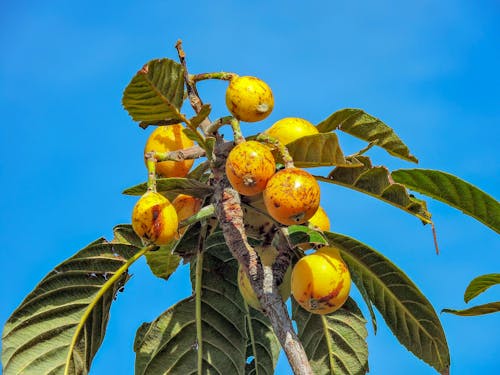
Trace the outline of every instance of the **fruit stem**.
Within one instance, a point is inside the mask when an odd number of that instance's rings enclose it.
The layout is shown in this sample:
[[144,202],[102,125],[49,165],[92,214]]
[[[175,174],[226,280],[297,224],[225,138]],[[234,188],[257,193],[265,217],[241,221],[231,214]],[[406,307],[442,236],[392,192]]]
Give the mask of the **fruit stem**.
[[245,139],[242,133],[240,126],[239,120],[234,117],[233,116],[230,123],[233,131],[234,139],[235,144],[239,144],[245,142]]
[[233,118],[233,116],[226,116],[221,118],[220,118],[211,123],[209,127],[206,130],[206,134],[215,134],[219,129],[221,126],[231,124],[231,122]]
[[260,133],[255,140],[259,141],[264,142],[271,145],[276,148],[278,152],[282,158],[285,166],[285,168],[290,168],[294,167],[293,159],[290,154],[286,146],[279,141],[275,138],[264,133]]
[[192,82],[198,82],[204,80],[211,79],[228,80],[228,81],[238,76],[237,74],[228,72],[210,72],[212,73],[207,73],[195,74],[197,75],[190,74],[189,77]]
[[157,161],[183,161],[189,159],[196,159],[202,157],[206,155],[206,151],[202,147],[198,146],[194,146],[189,148],[179,150],[163,152],[154,152],[154,156]]
[[179,223],[179,228],[182,228],[207,218],[213,216],[215,212],[215,208],[213,204],[211,204],[202,208],[195,214],[184,220]]
[[156,192],[156,165],[155,152],[147,152],[145,155],[146,159],[146,163],[148,172],[147,189],[148,192]]

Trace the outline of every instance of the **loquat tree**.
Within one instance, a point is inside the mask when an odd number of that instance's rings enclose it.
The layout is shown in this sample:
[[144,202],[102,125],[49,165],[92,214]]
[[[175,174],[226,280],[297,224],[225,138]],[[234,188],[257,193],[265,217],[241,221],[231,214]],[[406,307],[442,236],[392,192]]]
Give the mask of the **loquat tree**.
[[[270,87],[258,78],[223,72],[189,74],[181,41],[176,44],[179,62],[165,58],[150,61],[140,69],[123,92],[123,106],[140,127],[156,126],[145,146],[144,156],[148,174],[147,182],[124,190],[124,194],[140,197],[133,210],[131,224],[116,225],[113,240],[98,239],[54,268],[31,292],[9,318],[3,330],[2,360],[3,374],[87,374],[104,337],[111,305],[129,279],[129,267],[144,255],[153,275],[167,280],[183,260],[189,263],[193,295],[171,306],[155,320],[138,327],[134,344],[136,374],[273,374],[281,348],[295,374],[367,374],[368,358],[366,319],[350,295],[351,279],[365,302],[376,330],[375,307],[400,343],[443,375],[449,373],[450,357],[446,337],[434,307],[407,275],[384,255],[352,237],[331,231],[328,215],[320,205],[320,185],[335,184],[367,194],[413,215],[424,224],[433,225],[426,203],[412,195],[412,190],[464,211],[498,233],[500,229],[500,205],[494,198],[455,176],[437,170],[415,169],[388,170],[385,166],[374,166],[366,153],[376,145],[395,157],[417,164],[417,159],[389,125],[359,109],[340,109],[315,126],[302,118],[282,118],[262,134],[244,134],[239,122],[263,121],[273,111],[274,101]],[[226,103],[230,114],[210,121],[211,106],[199,97],[196,82],[211,79],[227,80]],[[367,142],[367,146],[354,154],[344,155],[336,133],[341,131]],[[498,273],[474,280],[466,293],[466,302],[500,281]],[[457,314],[474,315],[500,311],[500,301],[466,310],[446,310]],[[197,114],[189,119],[180,111],[187,100]],[[230,125],[234,138],[226,141],[218,130]],[[327,175],[314,174],[314,167],[332,167]],[[292,294],[290,313],[284,304]]]

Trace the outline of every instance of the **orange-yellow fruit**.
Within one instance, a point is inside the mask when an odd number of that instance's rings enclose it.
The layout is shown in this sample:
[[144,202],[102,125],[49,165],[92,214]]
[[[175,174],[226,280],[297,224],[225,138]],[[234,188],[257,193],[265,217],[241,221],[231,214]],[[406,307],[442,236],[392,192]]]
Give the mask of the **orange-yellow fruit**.
[[178,221],[177,214],[174,207],[167,198],[160,194],[155,192],[147,192],[137,202],[134,207],[132,215],[132,226],[137,235],[157,245],[162,245],[166,244],[177,237]]
[[[184,220],[192,216],[198,212],[201,208],[202,200],[188,195],[183,194],[179,194],[172,202],[172,204],[176,211],[179,223]],[[188,227],[180,228],[178,233],[183,234]]]
[[322,231],[329,231],[330,229],[330,221],[324,209],[320,206],[314,215],[309,219],[309,223],[316,227]]
[[267,183],[275,172],[275,160],[271,152],[267,147],[256,141],[250,141],[239,144],[233,148],[229,154],[226,163],[226,174],[230,183],[240,194],[250,196],[258,194],[266,188]]
[[318,209],[320,201],[320,189],[318,184],[314,177],[308,172],[298,168],[286,168],[274,174],[269,181],[263,193],[264,203],[269,214],[277,221],[285,225],[301,224],[310,219]]
[[[152,151],[161,152],[167,152],[179,150],[192,147],[195,143],[183,133],[183,128],[181,124],[174,124],[176,125],[159,126],[152,132],[147,141],[145,146],[144,153]],[[156,164],[156,173],[161,176],[166,177],[185,177],[188,173],[194,162],[192,159],[181,161],[161,161]]]
[[330,247],[323,247],[314,253],[303,257],[295,265],[292,272],[291,288],[293,297],[304,309],[312,313],[321,314],[327,314],[335,311],[341,307],[348,298],[351,284],[351,279],[349,271],[346,265],[342,259],[337,249]]
[[294,141],[295,140],[305,136],[312,135],[320,133],[315,126],[308,121],[301,118],[290,117],[288,118],[284,118],[274,123],[270,128],[265,131],[266,134],[277,139],[285,145]]
[[[240,264],[238,272],[238,285],[241,293],[246,303],[253,308],[262,311],[261,305],[256,295],[246,274]],[[277,249],[271,246],[264,247],[256,247],[255,249],[259,256],[263,265],[271,266],[274,262],[278,253]],[[290,296],[291,292],[291,267],[289,267],[284,275],[282,283],[277,287],[284,303]]]
[[253,122],[260,121],[269,116],[274,106],[274,100],[272,92],[269,86],[263,81],[255,77],[249,76],[237,76],[232,78],[226,91],[226,104],[229,111],[239,120],[247,122]]

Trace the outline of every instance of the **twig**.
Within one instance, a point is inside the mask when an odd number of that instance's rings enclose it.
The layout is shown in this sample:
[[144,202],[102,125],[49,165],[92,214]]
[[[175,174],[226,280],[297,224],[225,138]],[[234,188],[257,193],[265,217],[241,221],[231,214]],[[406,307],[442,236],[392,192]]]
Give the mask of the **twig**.
[[182,161],[190,159],[196,159],[205,156],[206,153],[204,149],[199,146],[195,146],[188,148],[179,150],[164,152],[154,152],[154,156],[157,161]]
[[202,73],[194,75],[190,75],[190,79],[194,82],[196,82],[209,79],[230,80],[234,77],[237,76],[235,73],[223,72],[213,72],[211,73]]
[[[181,64],[184,68],[184,79],[186,84],[188,97],[191,104],[196,113],[199,113],[203,105],[203,103],[197,91],[196,84],[191,78],[186,65],[185,53],[182,47],[182,41],[178,40],[175,46],[178,52],[179,59]],[[210,126],[210,120],[207,118],[201,122],[200,126],[202,130],[206,133],[206,129]]]

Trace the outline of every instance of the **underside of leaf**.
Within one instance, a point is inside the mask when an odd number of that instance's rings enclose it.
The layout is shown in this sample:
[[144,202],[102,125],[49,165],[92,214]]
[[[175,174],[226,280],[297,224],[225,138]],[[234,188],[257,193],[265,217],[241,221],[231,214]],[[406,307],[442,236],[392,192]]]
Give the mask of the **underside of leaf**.
[[[87,374],[91,365],[92,360],[103,340],[109,316],[109,309],[118,292],[123,288],[129,277],[127,272],[120,273],[115,283],[109,284],[108,280],[136,254],[138,247],[117,243],[109,243],[104,240],[100,240],[93,243],[59,265],[43,279],[14,312],[5,325],[2,340],[2,361],[4,374]],[[110,286],[99,299],[100,289]]]
[[378,146],[383,148],[392,155],[408,161],[418,163],[417,157],[411,155],[408,148],[396,134],[393,129],[377,118],[368,114],[362,110],[358,109],[347,108],[338,111],[334,113],[324,121],[317,125],[318,130],[323,133],[330,132],[337,129]]
[[292,301],[293,318],[297,324],[299,338],[303,345],[315,375],[362,375],[368,373],[368,355],[366,322],[361,312],[355,302],[350,297],[341,308],[333,313],[325,315],[312,314],[301,308],[296,302]]
[[404,185],[410,189],[431,197],[460,210],[466,214],[475,218],[498,233],[500,233],[500,203],[492,197],[476,187],[465,181],[453,175],[443,172],[435,170],[417,169],[402,169],[391,172],[394,180]]
[[356,160],[363,165],[359,167],[335,167],[327,177],[315,176],[317,180],[344,186],[359,191],[377,198],[403,210],[417,217],[425,223],[432,223],[430,214],[427,209],[425,202],[410,195],[404,185],[393,181],[390,173],[386,167],[380,166],[372,166],[370,159],[365,156],[356,156]]
[[418,357],[432,366],[441,373],[446,375],[449,371],[450,361],[449,351],[445,334],[440,321],[433,307],[423,294],[404,272],[397,267],[381,254],[355,239],[339,234],[326,232],[326,235],[331,245],[340,249],[342,256],[349,268],[354,283],[365,289],[368,296],[383,317],[388,326],[400,342],[404,346]]

